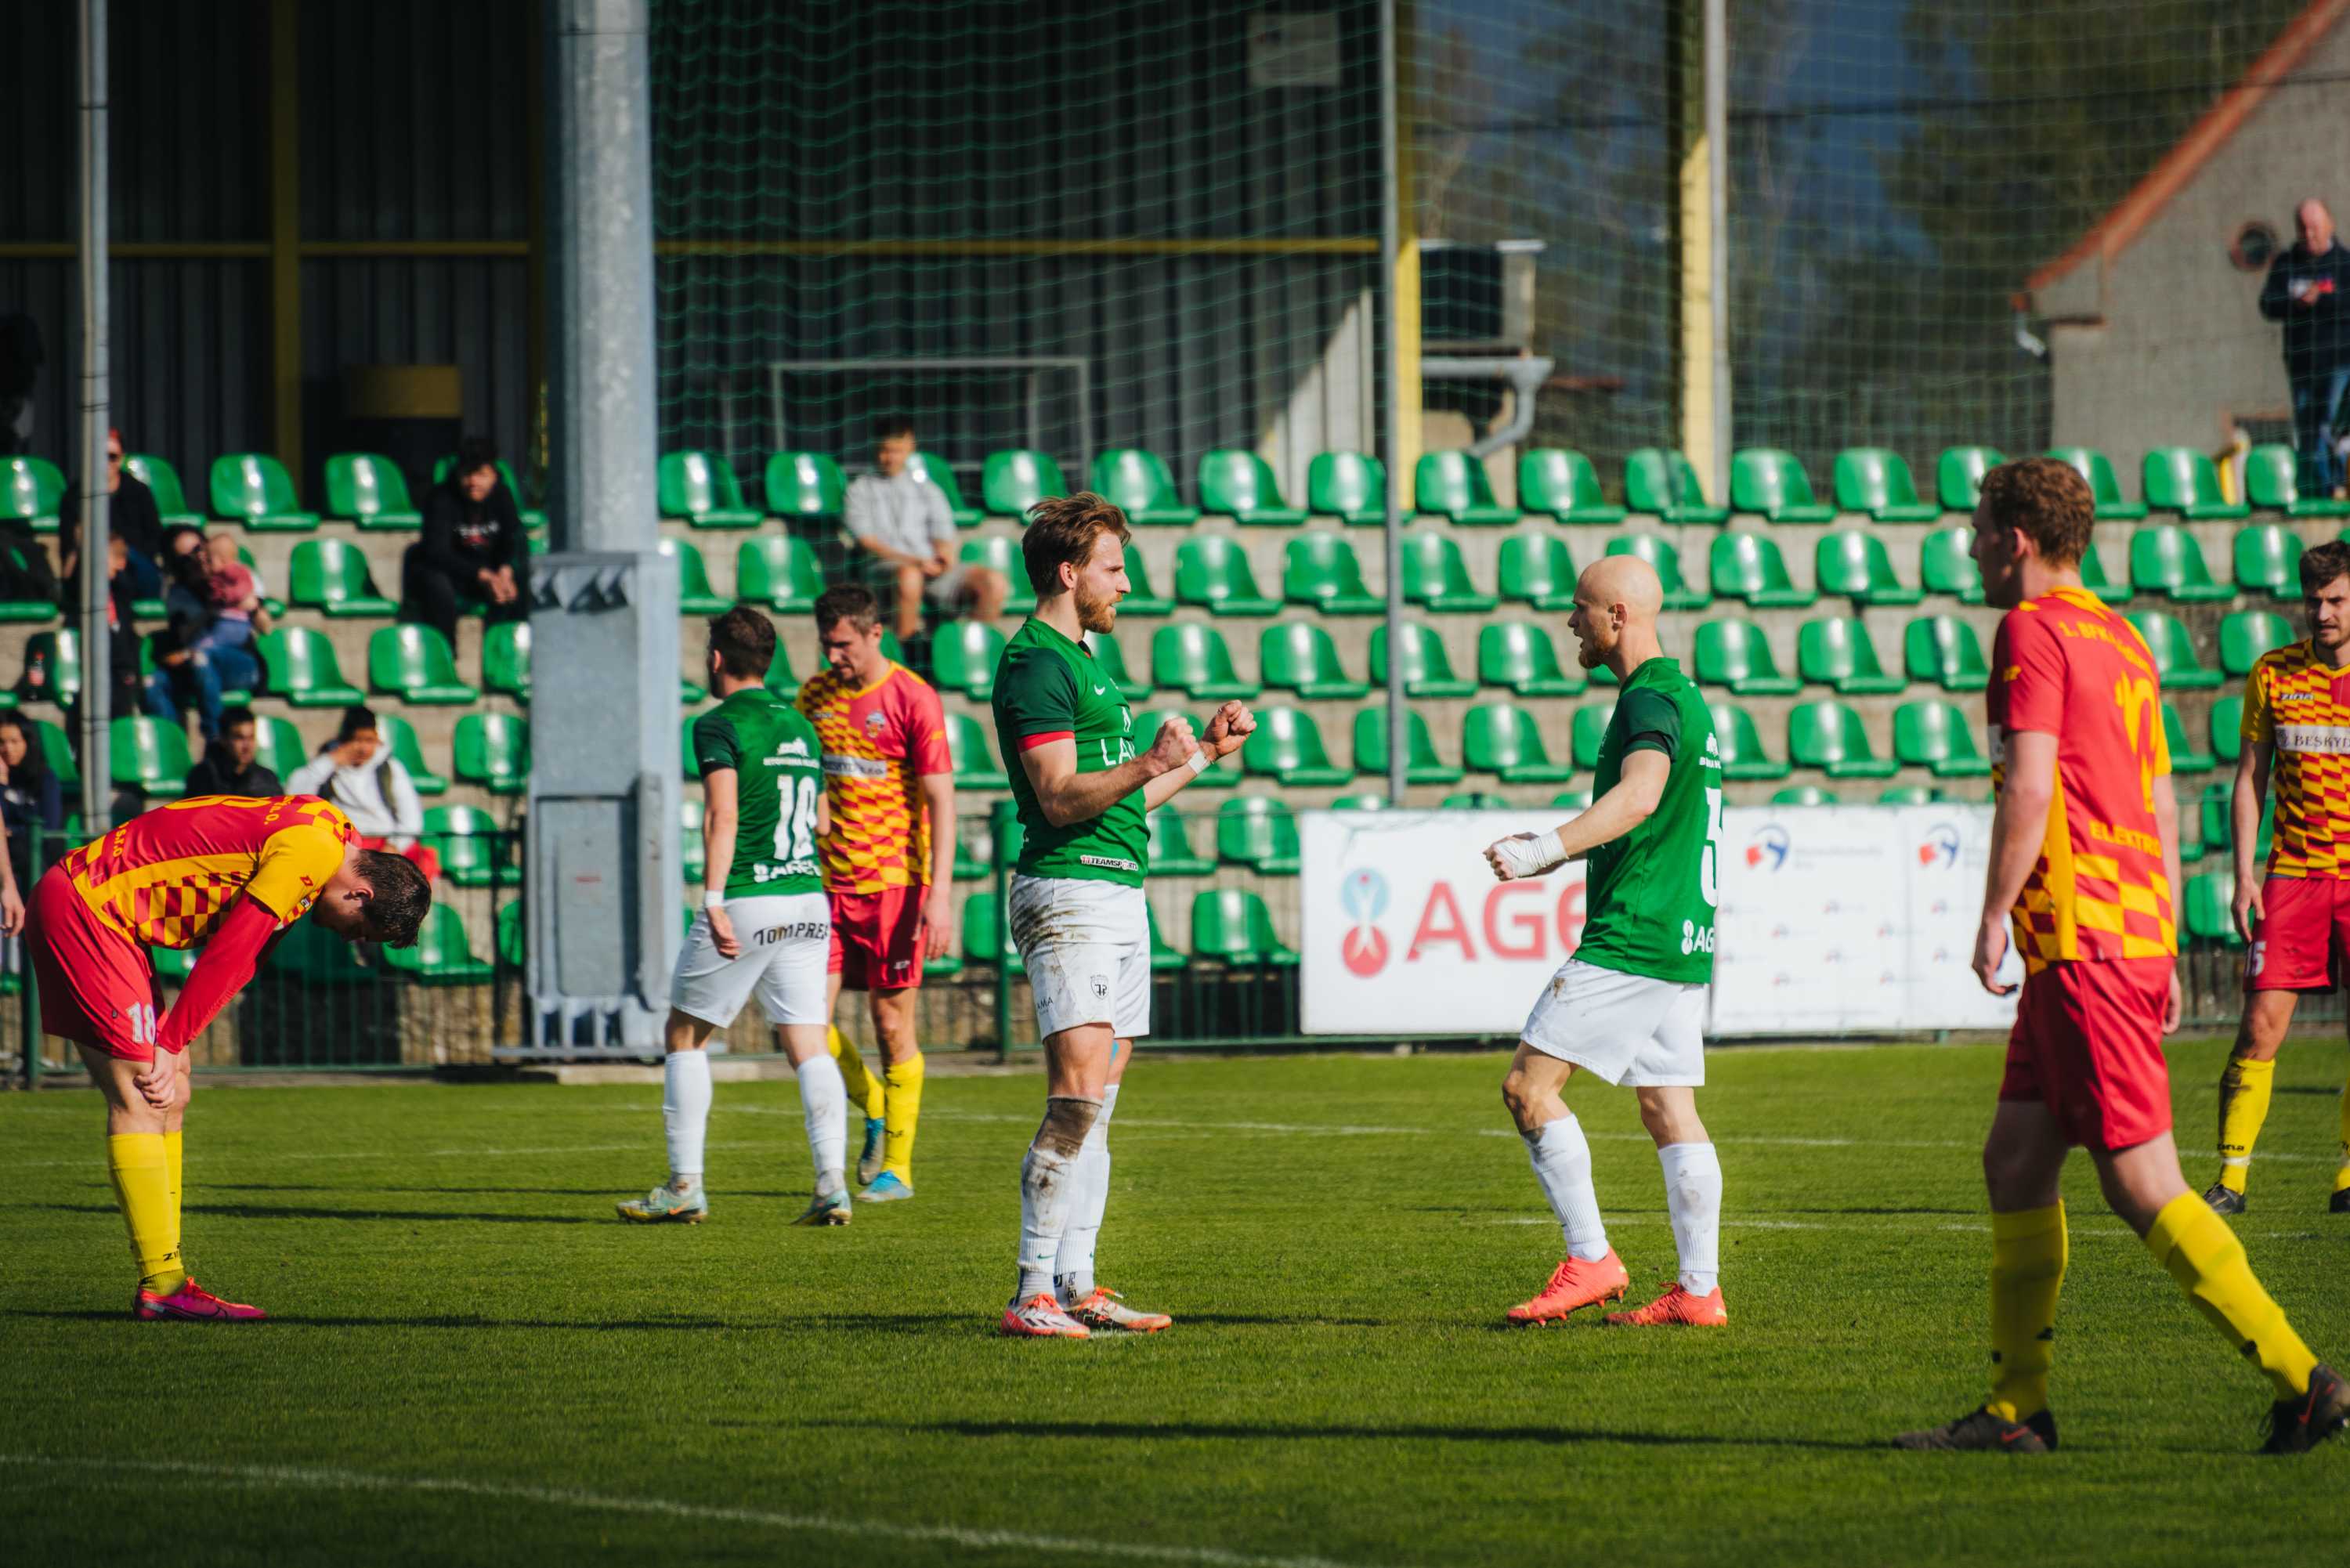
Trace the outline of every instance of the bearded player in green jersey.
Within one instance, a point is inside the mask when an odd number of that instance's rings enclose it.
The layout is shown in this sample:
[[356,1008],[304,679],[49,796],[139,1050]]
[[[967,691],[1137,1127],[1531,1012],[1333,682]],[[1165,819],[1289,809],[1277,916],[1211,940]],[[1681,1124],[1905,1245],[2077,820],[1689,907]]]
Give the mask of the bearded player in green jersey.
[[1692,681],[1661,650],[1657,628],[1663,591],[1653,569],[1633,557],[1606,557],[1580,575],[1570,618],[1585,669],[1607,666],[1622,685],[1596,763],[1592,806],[1549,834],[1513,836],[1485,852],[1499,880],[1539,876],[1573,858],[1587,860],[1586,920],[1580,944],[1535,1003],[1503,1086],[1503,1097],[1527,1145],[1535,1174],[1563,1229],[1568,1254],[1538,1295],[1507,1312],[1512,1323],[1544,1324],[1625,1293],[1629,1277],[1608,1241],[1595,1191],[1588,1142],[1560,1092],[1576,1068],[1636,1091],[1643,1122],[1657,1145],[1679,1261],[1679,1277],[1652,1303],[1606,1318],[1617,1325],[1724,1325],[1727,1318],[1718,1280],[1721,1169],[1693,1099],[1704,1077],[1701,1030],[1712,962],[1723,774],[1709,711]]
[[1019,1284],[1000,1322],[1006,1336],[1085,1338],[1096,1328],[1152,1333],[1170,1324],[1165,1314],[1134,1311],[1093,1279],[1094,1250],[1109,1184],[1107,1127],[1134,1039],[1149,1032],[1149,917],[1143,892],[1148,845],[1146,816],[1219,760],[1240,749],[1255,722],[1242,703],[1225,702],[1196,741],[1188,720],[1171,717],[1139,755],[1128,701],[1083,639],[1113,629],[1118,603],[1129,590],[1123,553],[1130,536],[1123,513],[1097,494],[1045,500],[1031,509],[1022,555],[1039,602],[1035,613],[1004,647],[992,700],[1000,749],[1007,760],[1024,843],[1007,896],[1006,924],[1030,980],[1048,1068],[1046,1112],[1022,1167]]

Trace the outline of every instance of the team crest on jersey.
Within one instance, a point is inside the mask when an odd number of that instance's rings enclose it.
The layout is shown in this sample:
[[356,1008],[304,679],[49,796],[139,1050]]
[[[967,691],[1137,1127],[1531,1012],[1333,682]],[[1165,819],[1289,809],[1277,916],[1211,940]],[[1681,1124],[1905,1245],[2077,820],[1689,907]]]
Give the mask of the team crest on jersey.
[[869,736],[877,739],[881,735],[887,725],[887,718],[883,712],[877,709],[868,712],[863,719],[863,724]]

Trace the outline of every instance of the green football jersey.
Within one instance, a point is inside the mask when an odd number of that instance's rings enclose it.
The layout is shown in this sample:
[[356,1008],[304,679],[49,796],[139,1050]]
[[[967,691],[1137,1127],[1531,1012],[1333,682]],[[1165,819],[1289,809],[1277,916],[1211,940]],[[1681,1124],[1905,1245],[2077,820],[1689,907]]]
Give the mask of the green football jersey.
[[1723,799],[1721,757],[1709,711],[1698,689],[1673,659],[1659,657],[1643,663],[1626,680],[1600,748],[1592,787],[1595,800],[1617,785],[1628,753],[1644,749],[1660,750],[1670,762],[1670,772],[1655,812],[1626,836],[1590,852],[1587,857],[1586,925],[1575,958],[1600,967],[1679,983],[1710,982],[1713,963],[1718,860]]
[[791,704],[763,686],[736,691],[694,722],[692,735],[695,762],[703,777],[717,769],[733,770],[737,778],[738,830],[733,861],[723,892],[727,898],[822,892],[816,839],[817,805],[824,792],[820,743],[811,722]]
[[1030,746],[1058,738],[1075,741],[1078,774],[1098,773],[1119,765],[1136,756],[1131,710],[1115,680],[1100,668],[1089,649],[1037,618],[1030,618],[1007,643],[999,664],[992,702],[998,743],[1005,762],[1024,841],[1015,870],[1025,876],[1100,880],[1140,888],[1145,877],[1148,836],[1141,788],[1137,789],[1092,820],[1058,826],[1046,823],[1019,757]]

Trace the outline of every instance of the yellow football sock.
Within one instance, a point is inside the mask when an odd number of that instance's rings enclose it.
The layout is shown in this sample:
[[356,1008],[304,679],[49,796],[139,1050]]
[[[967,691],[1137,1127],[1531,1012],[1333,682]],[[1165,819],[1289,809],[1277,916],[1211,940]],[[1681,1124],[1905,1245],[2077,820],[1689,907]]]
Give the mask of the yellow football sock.
[[2229,1189],[2241,1195],[2245,1191],[2251,1153],[2272,1102],[2275,1060],[2258,1061],[2232,1054],[2220,1083],[2220,1150],[2222,1161],[2220,1180]]
[[828,1029],[828,1046],[839,1068],[850,1104],[861,1107],[861,1115],[868,1120],[881,1119],[885,1114],[885,1094],[882,1083],[870,1075],[855,1045],[835,1026]]
[[178,1290],[187,1277],[181,1266],[172,1213],[169,1162],[164,1134],[109,1135],[108,1145],[109,1173],[129,1232],[131,1251],[141,1273],[141,1286],[161,1295]]
[[181,1130],[172,1130],[162,1135],[170,1203],[170,1228],[169,1238],[172,1253],[179,1253],[182,1246],[183,1194],[183,1157],[182,1136]]
[[2062,1202],[2045,1208],[1992,1214],[1993,1255],[1991,1278],[1992,1358],[1995,1369],[1993,1389],[1986,1408],[2010,1421],[2021,1421],[2046,1408],[2055,1314],[2067,1260],[2067,1233]]
[[884,1151],[885,1168],[910,1185],[910,1164],[925,1073],[925,1060],[919,1052],[886,1069],[887,1098]]
[[2341,1163],[2334,1180],[2334,1190],[2338,1192],[2350,1189],[2350,1085],[2345,1085],[2339,1108],[2341,1151]]
[[2148,1248],[2183,1289],[2198,1310],[2269,1375],[2281,1397],[2295,1397],[2305,1392],[2316,1359],[2251,1272],[2241,1245],[2232,1231],[2191,1190],[2174,1199],[2158,1214],[2145,1240]]

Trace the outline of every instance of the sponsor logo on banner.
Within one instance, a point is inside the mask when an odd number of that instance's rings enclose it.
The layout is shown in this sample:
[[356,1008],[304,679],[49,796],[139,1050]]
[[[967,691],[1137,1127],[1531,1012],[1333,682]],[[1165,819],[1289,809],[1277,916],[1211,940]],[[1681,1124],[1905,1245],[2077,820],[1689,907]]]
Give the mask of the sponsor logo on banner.
[[1917,848],[1918,865],[1929,868],[1948,870],[1956,867],[1963,846],[1962,836],[1957,826],[1944,823],[1933,826]]
[[1776,873],[1785,863],[1790,852],[1792,841],[1785,828],[1775,823],[1761,828],[1750,840],[1744,853],[1747,866]]
[[1388,883],[1376,870],[1361,867],[1345,876],[1340,888],[1340,903],[1354,923],[1347,928],[1341,939],[1341,958],[1349,971],[1365,979],[1377,974],[1386,967],[1390,953],[1387,939],[1375,923],[1387,909],[1388,899]]

